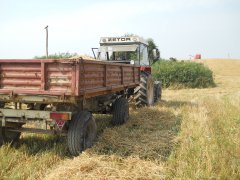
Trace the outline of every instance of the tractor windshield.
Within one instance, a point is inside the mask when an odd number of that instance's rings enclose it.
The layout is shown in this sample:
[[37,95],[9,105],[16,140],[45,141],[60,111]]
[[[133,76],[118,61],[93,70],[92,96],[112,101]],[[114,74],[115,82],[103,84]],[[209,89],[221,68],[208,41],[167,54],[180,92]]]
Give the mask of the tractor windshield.
[[109,45],[101,46],[99,49],[98,55],[97,59],[102,60],[116,62],[133,64],[140,65],[149,65],[148,57],[148,53],[147,46],[143,44],[134,44],[132,45]]

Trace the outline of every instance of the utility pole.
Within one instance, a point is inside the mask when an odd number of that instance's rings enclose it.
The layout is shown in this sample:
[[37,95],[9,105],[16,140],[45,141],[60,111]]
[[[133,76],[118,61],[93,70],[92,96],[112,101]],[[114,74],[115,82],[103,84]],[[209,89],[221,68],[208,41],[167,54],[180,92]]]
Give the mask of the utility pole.
[[46,29],[46,60],[48,57],[48,25],[43,29]]

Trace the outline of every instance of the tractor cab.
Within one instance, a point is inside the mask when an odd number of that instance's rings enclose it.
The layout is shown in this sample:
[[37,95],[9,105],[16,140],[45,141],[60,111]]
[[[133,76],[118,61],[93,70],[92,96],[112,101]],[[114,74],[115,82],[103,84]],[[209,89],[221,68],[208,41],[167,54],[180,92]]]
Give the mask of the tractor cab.
[[100,40],[100,47],[98,51],[96,56],[94,52],[94,55],[97,60],[103,60],[111,62],[119,63],[132,64],[143,66],[150,66],[150,64],[148,56],[148,44],[143,38],[136,36],[132,36],[128,37],[102,37]]

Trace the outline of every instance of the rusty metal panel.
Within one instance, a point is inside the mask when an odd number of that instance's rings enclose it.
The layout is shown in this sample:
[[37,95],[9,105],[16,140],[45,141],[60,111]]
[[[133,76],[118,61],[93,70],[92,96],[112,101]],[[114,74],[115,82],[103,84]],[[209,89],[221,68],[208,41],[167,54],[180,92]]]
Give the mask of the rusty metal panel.
[[61,63],[61,61],[39,60],[38,61],[34,60],[33,61],[29,60],[28,61],[24,60],[16,60],[12,61],[8,60],[9,61],[0,61],[0,92],[4,90],[10,90],[17,93],[23,92],[25,94],[45,94],[43,93],[55,95],[55,93],[59,94],[69,94],[74,95],[71,90],[76,91],[71,86],[76,83],[71,81],[74,80],[76,79],[72,77],[74,73],[72,63]]
[[4,94],[9,93],[15,96],[20,94],[50,95],[75,95],[75,83],[76,79],[71,77],[75,75],[75,68],[72,64],[72,61],[65,61],[67,60],[60,61],[48,59],[49,60],[0,60],[0,94]]
[[121,85],[122,83],[122,78],[123,78],[122,74],[121,70],[122,72],[121,68],[122,66],[113,65],[109,65],[108,67],[107,76],[108,84],[111,86]]
[[[0,93],[2,97],[6,98],[6,95],[10,95],[7,101],[14,99],[18,101],[24,100],[29,101],[29,98],[26,98],[27,95],[31,96],[46,96],[44,95],[59,97],[59,99],[71,97],[78,99],[85,96],[86,98],[120,91],[127,87],[135,87],[139,84],[140,78],[140,70],[139,66],[112,63],[97,61],[78,59],[66,59],[56,60],[52,59],[40,60],[18,60],[0,60]],[[43,99],[48,102],[48,98]]]
[[102,88],[104,87],[104,73],[105,69],[104,64],[95,64],[91,63],[91,64],[84,62],[85,63],[80,63],[80,90],[85,90]]
[[61,63],[47,63],[45,71],[46,75],[46,81],[47,79],[46,86],[46,90],[54,92],[55,91],[61,91],[63,95],[64,94],[72,93],[72,84],[75,84],[75,82],[72,82],[72,78],[74,70],[75,70],[71,64]]
[[134,81],[134,73],[132,67],[125,67],[124,70],[124,74],[123,78],[124,76],[124,81],[126,84],[131,83],[135,82]]
[[3,89],[15,90],[24,89],[39,90],[41,87],[41,64],[39,63],[31,63],[25,64],[16,62],[10,63],[11,62],[7,63],[1,63],[0,68],[1,73],[0,76],[0,88]]
[[135,66],[123,64],[109,63],[108,62],[92,61],[91,61],[84,60],[80,62],[80,73],[79,77],[80,81],[80,95],[82,95],[85,97],[91,97],[119,91],[123,90],[126,87],[136,87],[140,82],[140,75],[139,66]]

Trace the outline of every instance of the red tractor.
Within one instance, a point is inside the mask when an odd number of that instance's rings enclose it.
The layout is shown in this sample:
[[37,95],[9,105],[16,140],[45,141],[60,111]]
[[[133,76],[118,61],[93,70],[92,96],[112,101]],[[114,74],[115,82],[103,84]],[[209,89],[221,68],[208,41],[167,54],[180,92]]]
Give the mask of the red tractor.
[[[149,57],[149,53],[153,54],[153,58],[152,61],[155,61],[159,59],[159,53],[158,49],[151,50],[154,52],[149,52],[148,44],[143,38],[136,36],[132,36],[128,37],[104,37],[100,38],[100,47],[98,50],[97,55],[94,52],[95,60],[102,60],[110,62],[119,63],[131,64],[140,65],[141,77],[139,86],[134,89],[134,96],[135,102],[137,106],[145,105],[150,106],[155,102],[161,99],[161,82],[153,80],[151,73],[151,63]],[[95,48],[93,48],[93,53]]]

